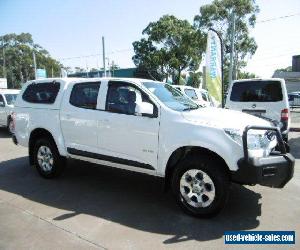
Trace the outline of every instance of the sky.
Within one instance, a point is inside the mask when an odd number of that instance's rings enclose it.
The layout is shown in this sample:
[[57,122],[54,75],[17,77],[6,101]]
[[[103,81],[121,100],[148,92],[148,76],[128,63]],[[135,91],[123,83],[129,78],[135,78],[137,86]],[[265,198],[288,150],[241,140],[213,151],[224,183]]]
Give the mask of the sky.
[[[105,36],[106,54],[109,62],[113,62],[123,68],[134,67],[132,59],[133,54],[132,42],[141,39],[142,31],[150,22],[156,21],[165,14],[172,14],[181,19],[186,19],[192,23],[194,17],[199,11],[200,6],[211,3],[211,0],[115,0],[111,1],[91,0],[0,0],[0,34],[28,32],[32,34],[34,41],[50,52],[51,56],[60,61],[65,66],[79,66],[85,68],[102,67],[102,48],[101,37]],[[258,49],[253,57],[249,59],[246,70],[252,72],[261,77],[271,77],[275,69],[284,68],[291,65],[293,55],[300,54],[300,0],[256,0],[260,8],[260,12],[257,17],[258,22],[255,29],[251,30],[251,34],[255,39],[258,45]],[[265,22],[262,21],[293,14],[297,14],[293,17],[277,19]]]

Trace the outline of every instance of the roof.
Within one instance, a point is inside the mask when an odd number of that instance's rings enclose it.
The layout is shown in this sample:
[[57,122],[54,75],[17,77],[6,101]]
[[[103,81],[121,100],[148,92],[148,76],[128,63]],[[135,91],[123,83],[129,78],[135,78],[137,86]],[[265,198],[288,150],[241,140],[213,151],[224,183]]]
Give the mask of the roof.
[[275,71],[273,75],[273,77],[286,78],[300,78],[300,72],[287,72],[279,71]]
[[0,88],[0,93],[3,94],[17,94],[21,91],[20,90],[16,89],[4,89]]
[[71,77],[68,77],[64,78],[49,78],[34,80],[28,81],[28,83],[39,82],[39,83],[55,81],[62,81],[68,84],[72,82],[85,82],[89,81],[92,82],[104,80],[111,81],[127,81],[136,83],[137,85],[141,85],[143,81],[144,82],[156,82],[154,81],[149,79],[135,78],[129,78],[121,77],[123,78],[115,77],[109,77],[91,78],[87,78]]
[[176,87],[190,89],[196,89],[192,87],[193,86],[181,85],[175,85],[171,84],[172,87]]
[[239,79],[232,81],[235,82],[242,82],[257,81],[282,81],[285,79],[279,78],[252,78],[250,79]]

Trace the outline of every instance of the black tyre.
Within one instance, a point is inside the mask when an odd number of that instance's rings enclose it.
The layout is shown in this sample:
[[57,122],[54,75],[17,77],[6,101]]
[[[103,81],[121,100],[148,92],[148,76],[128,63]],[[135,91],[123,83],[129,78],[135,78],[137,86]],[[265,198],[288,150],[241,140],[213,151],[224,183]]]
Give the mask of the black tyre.
[[283,141],[287,143],[288,143],[288,134],[284,134],[283,136],[282,134]]
[[65,158],[61,156],[60,155],[56,146],[54,142],[51,138],[44,137],[39,139],[35,142],[33,153],[34,165],[37,169],[40,175],[45,178],[51,178],[59,176],[62,172],[65,166]]
[[7,128],[8,132],[12,135],[14,132],[14,127],[13,120],[10,118],[9,117],[7,124]]
[[193,155],[187,157],[180,162],[174,171],[172,179],[172,189],[177,202],[183,210],[184,212],[193,216],[205,218],[206,217],[211,217],[217,214],[224,206],[227,200],[230,181],[229,182],[229,177],[221,161],[220,161],[204,155]]

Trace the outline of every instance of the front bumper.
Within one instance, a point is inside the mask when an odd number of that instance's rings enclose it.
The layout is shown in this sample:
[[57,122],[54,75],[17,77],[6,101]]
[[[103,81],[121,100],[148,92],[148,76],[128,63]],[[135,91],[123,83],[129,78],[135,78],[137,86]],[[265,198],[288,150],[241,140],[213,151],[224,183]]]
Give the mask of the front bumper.
[[[244,157],[238,161],[238,165],[239,169],[231,172],[231,177],[232,181],[237,183],[251,185],[260,184],[260,185],[278,188],[283,188],[288,181],[293,177],[295,159],[290,153],[286,153],[286,149],[280,132],[278,128],[272,127],[271,129],[266,127],[252,127],[248,126],[245,130],[243,134]],[[275,130],[278,142],[278,147],[281,152],[275,152],[266,157],[253,158],[249,158],[248,154],[247,139],[247,134],[250,129],[265,130]]]
[[283,188],[288,181],[293,177],[294,170],[294,166],[295,158],[290,154],[289,153],[282,155],[281,154],[275,155],[271,155],[268,157],[254,158],[250,158],[247,162],[244,157],[238,161],[239,169],[231,174],[232,181],[242,184],[252,185],[259,184],[265,186],[273,187],[278,188]]

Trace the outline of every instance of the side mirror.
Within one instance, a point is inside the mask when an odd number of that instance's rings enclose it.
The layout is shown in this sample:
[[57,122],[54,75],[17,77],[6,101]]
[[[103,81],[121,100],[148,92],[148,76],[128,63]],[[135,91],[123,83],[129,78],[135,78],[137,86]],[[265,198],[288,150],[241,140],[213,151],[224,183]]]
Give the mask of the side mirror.
[[140,102],[142,103],[137,103],[136,106],[135,112],[139,115],[151,117],[153,116],[153,109],[154,109],[153,105],[147,102]]
[[0,102],[0,107],[5,107],[5,105],[3,101]]

